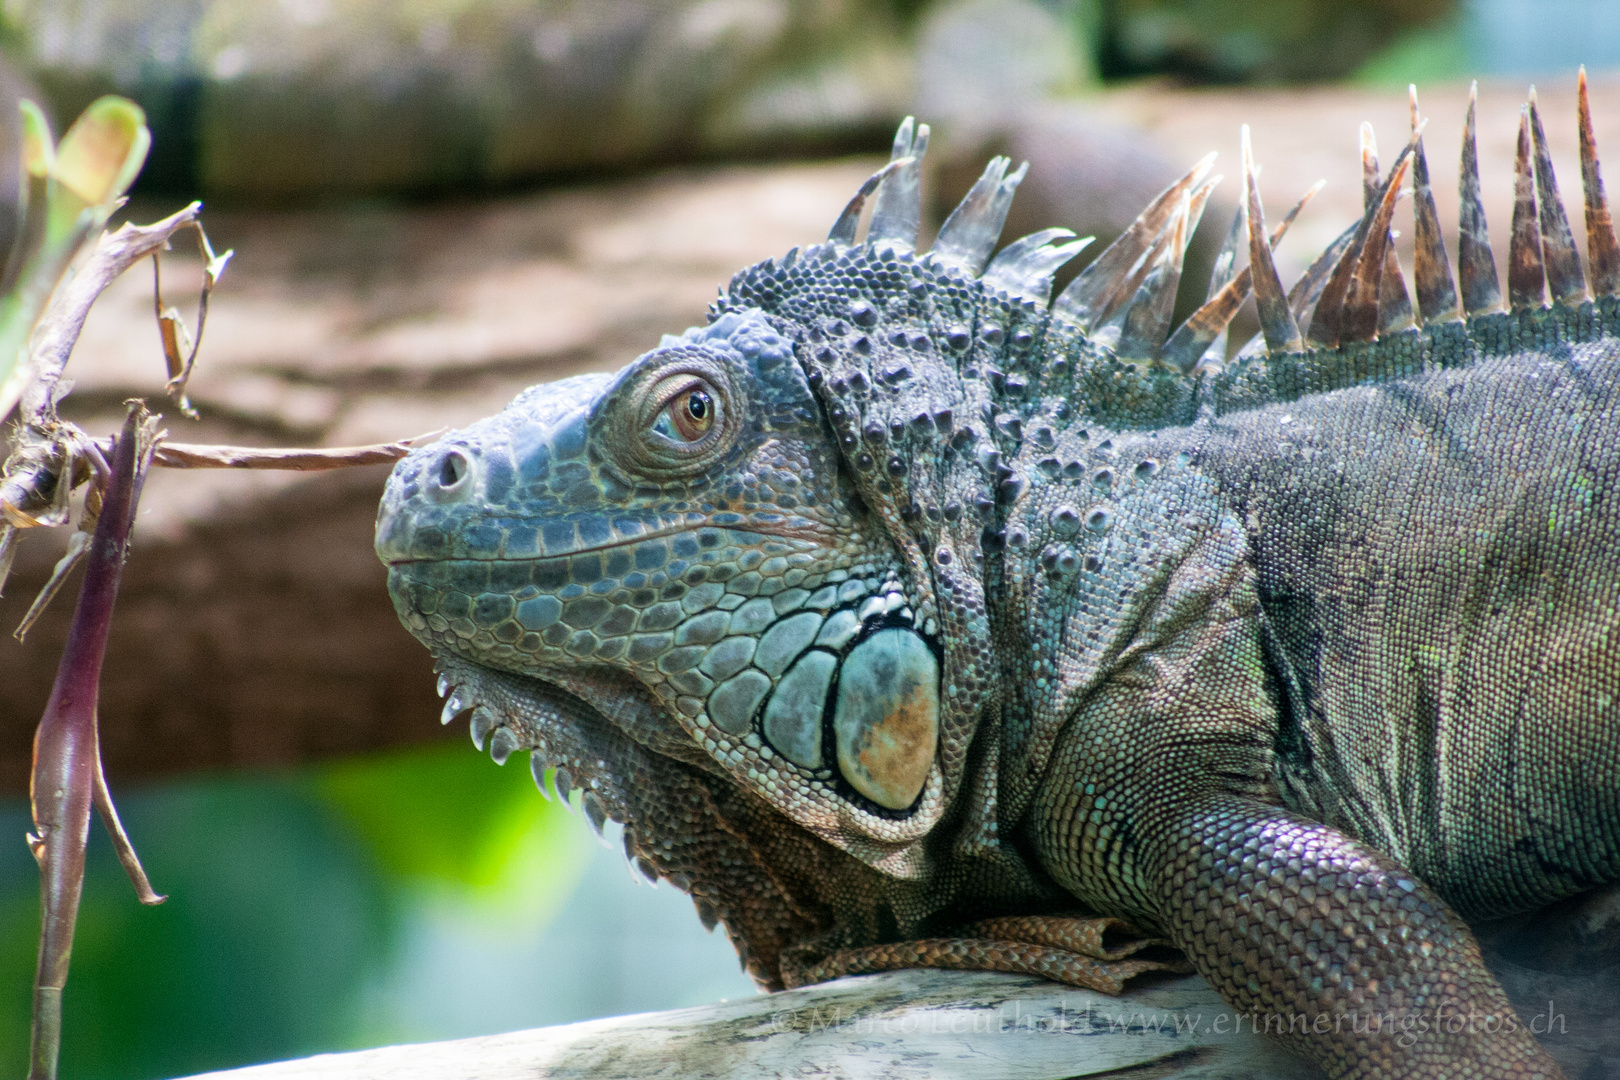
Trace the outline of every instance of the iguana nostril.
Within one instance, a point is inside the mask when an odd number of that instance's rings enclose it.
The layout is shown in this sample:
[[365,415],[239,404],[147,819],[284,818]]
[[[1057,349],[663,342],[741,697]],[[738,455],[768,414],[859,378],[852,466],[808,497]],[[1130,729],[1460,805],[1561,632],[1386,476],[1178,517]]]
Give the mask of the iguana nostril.
[[465,488],[473,472],[472,463],[467,454],[460,449],[450,448],[445,451],[440,458],[434,474],[441,494],[455,493]]

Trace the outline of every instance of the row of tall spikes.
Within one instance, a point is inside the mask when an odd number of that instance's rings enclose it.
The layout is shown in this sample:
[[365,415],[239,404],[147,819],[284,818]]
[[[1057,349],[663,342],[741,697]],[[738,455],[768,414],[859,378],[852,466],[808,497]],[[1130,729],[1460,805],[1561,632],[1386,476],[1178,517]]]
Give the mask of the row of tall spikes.
[[[1209,176],[1213,152],[1153,200],[1127,229],[1079,274],[1050,306],[1125,360],[1161,362],[1187,373],[1224,357],[1226,327],[1252,291],[1267,353],[1334,347],[1417,326],[1504,310],[1480,192],[1476,136],[1477,82],[1471,89],[1460,159],[1457,277],[1453,278],[1431,189],[1415,87],[1409,88],[1412,135],[1396,162],[1381,179],[1371,125],[1360,129],[1365,213],[1321,253],[1285,294],[1270,251],[1324,182],[1319,180],[1268,235],[1247,124],[1241,131],[1244,195],[1217,257],[1205,304],[1166,338],[1186,248],[1219,176]],[[928,254],[1026,302],[1047,305],[1054,273],[1091,241],[1063,228],[1045,229],[1015,241],[991,258],[1027,162],[1009,175],[1009,158],[996,157],[945,222]],[[1587,299],[1587,283],[1558,191],[1533,88],[1520,117],[1508,279],[1509,306],[1515,311],[1540,307],[1546,300],[1575,306]],[[914,248],[921,220],[920,169],[930,130],[907,117],[896,136],[889,164],[862,184],[829,233],[829,241],[853,245],[866,200],[877,193],[865,240]],[[1578,75],[1578,118],[1591,290],[1596,295],[1620,295],[1620,247],[1606,202],[1591,121],[1585,67]],[[1409,172],[1414,208],[1416,313],[1391,242],[1391,218]],[[1237,251],[1246,238],[1249,265],[1235,273]]]
[[[1409,88],[1412,137],[1388,175],[1380,181],[1376,147],[1369,124],[1361,126],[1364,213],[1318,286],[1315,279],[1325,268],[1320,258],[1284,304],[1272,281],[1255,286],[1266,352],[1335,347],[1419,325],[1458,320],[1504,310],[1481,197],[1476,136],[1477,83],[1471,88],[1459,165],[1458,276],[1453,280],[1431,188],[1415,88]],[[1515,171],[1515,197],[1508,267],[1508,307],[1515,312],[1538,308],[1548,301],[1576,307],[1590,296],[1557,184],[1533,86],[1520,114]],[[1578,123],[1592,294],[1620,295],[1620,249],[1606,201],[1591,120],[1585,67],[1578,74]],[[1402,180],[1409,170],[1413,180],[1416,315],[1389,238],[1389,227]],[[1253,242],[1253,222],[1263,222],[1251,172],[1247,204],[1251,223],[1251,258],[1269,262],[1269,255]],[[1298,328],[1308,317],[1303,339]]]
[[[1364,216],[1324,251],[1285,296],[1268,250],[1276,243],[1262,244],[1264,219],[1246,126],[1243,131],[1245,198],[1238,217],[1247,217],[1251,280],[1217,280],[1228,270],[1241,226],[1236,218],[1217,266],[1208,301],[1167,342],[1157,357],[1185,371],[1220,351],[1218,337],[1252,287],[1267,353],[1335,347],[1419,325],[1463,319],[1504,310],[1480,192],[1476,133],[1477,83],[1471,88],[1459,166],[1458,278],[1453,279],[1431,187],[1415,87],[1409,88],[1412,137],[1388,175],[1381,179],[1371,125],[1361,125]],[[1558,189],[1533,86],[1520,116],[1509,274],[1509,307],[1516,312],[1540,307],[1547,299],[1573,307],[1588,299],[1587,285]],[[1620,294],[1620,248],[1607,206],[1592,126],[1585,68],[1578,75],[1578,120],[1592,293],[1599,296]],[[1416,314],[1390,240],[1390,224],[1406,173],[1411,172],[1414,209]]]

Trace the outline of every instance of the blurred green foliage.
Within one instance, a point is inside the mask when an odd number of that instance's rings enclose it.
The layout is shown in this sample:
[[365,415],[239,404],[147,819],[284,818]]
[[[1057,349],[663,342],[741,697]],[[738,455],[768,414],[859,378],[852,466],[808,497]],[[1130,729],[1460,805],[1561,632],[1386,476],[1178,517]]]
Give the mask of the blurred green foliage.
[[[402,912],[425,890],[476,905],[521,906],[529,924],[554,912],[575,885],[593,842],[579,820],[537,796],[522,759],[502,770],[464,746],[449,746],[262,777],[214,777],[121,794],[120,808],[156,886],[170,898],[156,909],[138,906],[106,842],[95,832],[65,1006],[61,1075],[68,1080],[140,1080],[369,1045],[378,1037],[365,997],[397,956]],[[38,923],[38,874],[21,840],[28,816],[20,799],[0,811],[0,833],[17,839],[0,847],[0,1074],[21,1075],[27,1067],[29,998]]]
[[1332,80],[1349,76],[1407,30],[1437,25],[1457,14],[1459,0],[1104,0],[1101,52],[1104,76],[1169,74],[1200,82],[1291,82]]
[[1366,86],[1396,89],[1415,84],[1421,87],[1426,83],[1464,79],[1477,73],[1467,25],[1463,19],[1449,19],[1407,30],[1381,51],[1368,59],[1354,74],[1354,81]]
[[544,857],[547,878],[555,884],[559,903],[583,867],[584,837],[577,821],[539,797],[522,761],[495,771],[482,755],[433,749],[323,766],[314,772],[314,791],[359,837],[385,876],[398,883],[445,887],[497,897],[523,874],[524,860],[538,853]]

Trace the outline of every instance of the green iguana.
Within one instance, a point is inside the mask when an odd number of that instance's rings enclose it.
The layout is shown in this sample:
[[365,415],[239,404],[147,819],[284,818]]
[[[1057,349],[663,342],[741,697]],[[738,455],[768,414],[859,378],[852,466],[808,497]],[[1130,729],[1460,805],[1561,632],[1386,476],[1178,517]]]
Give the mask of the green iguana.
[[[1485,231],[1470,106],[1463,143],[1457,275],[1443,246],[1413,96],[1413,139],[1386,174],[1364,130],[1365,212],[1286,293],[1269,252],[1288,222],[1268,234],[1244,129],[1245,196],[1202,309],[1167,335],[1183,250],[1215,182],[1206,158],[1052,301],[1053,273],[1085,243],[1049,228],[992,252],[1022,170],[996,158],[924,252],[916,251],[926,127],[901,126],[892,160],[849,202],[826,241],[740,271],[700,327],[664,341],[624,369],[530,388],[503,412],[412,453],[389,480],[375,541],[402,621],[436,656],[446,722],[470,708],[473,740],[502,762],[520,748],[563,797],[579,788],[590,819],[623,821],[625,851],[646,874],[690,892],[706,924],[724,923],[754,979],[769,989],[908,965],[1027,972],[1106,990],[1182,956],[1226,998],[1336,1077],[1557,1077],[1561,1072],[1517,1019],[1464,921],[1532,909],[1620,878],[1620,256],[1600,180],[1582,73],[1580,125],[1588,248],[1585,274],[1557,190],[1533,97],[1521,116],[1506,308]],[[1390,243],[1392,212],[1409,176],[1415,215],[1415,311]],[[1252,292],[1264,333],[1226,362],[1225,325]]]

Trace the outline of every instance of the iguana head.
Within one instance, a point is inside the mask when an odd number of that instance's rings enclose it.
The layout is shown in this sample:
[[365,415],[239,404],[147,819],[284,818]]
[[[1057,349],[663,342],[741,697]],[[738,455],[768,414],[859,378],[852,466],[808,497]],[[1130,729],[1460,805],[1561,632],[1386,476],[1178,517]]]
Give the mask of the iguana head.
[[[789,340],[757,312],[727,314],[646,354],[613,377],[587,376],[530,389],[499,415],[453,434],[401,464],[391,483],[377,538],[401,617],[456,673],[460,704],[478,701],[477,668],[491,668],[569,691],[588,703],[636,694],[656,703],[669,738],[690,741],[728,772],[820,832],[882,835],[895,816],[913,811],[931,778],[936,799],[937,662],[931,629],[912,603],[895,549],[841,467],[836,444]],[[496,746],[524,735],[495,716]]]

